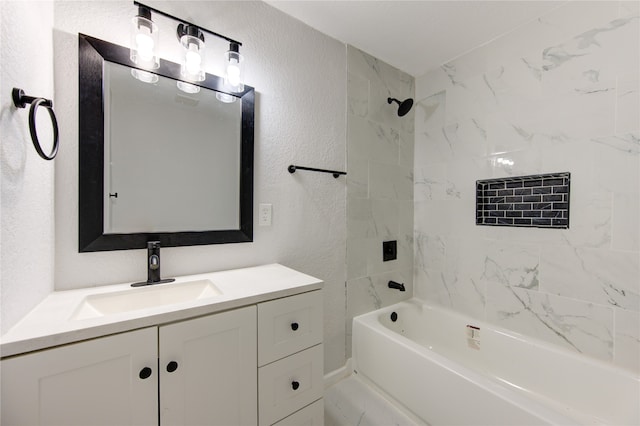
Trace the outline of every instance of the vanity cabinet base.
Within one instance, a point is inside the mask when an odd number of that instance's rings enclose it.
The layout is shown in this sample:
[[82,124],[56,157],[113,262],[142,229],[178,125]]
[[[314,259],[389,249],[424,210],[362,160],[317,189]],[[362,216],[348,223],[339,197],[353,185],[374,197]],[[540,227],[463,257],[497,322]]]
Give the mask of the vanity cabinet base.
[[1,425],[63,425],[67,426],[116,425],[208,425],[212,426],[247,425],[257,424],[257,374],[256,305],[158,327],[151,327],[54,348],[2,360],[0,365],[2,376]]

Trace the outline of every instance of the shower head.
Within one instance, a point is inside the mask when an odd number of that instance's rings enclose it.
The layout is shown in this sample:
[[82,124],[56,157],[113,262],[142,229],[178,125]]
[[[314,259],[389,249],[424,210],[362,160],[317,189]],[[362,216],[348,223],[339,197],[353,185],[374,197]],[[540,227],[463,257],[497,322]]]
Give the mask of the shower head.
[[388,97],[387,101],[390,105],[392,102],[396,102],[399,106],[398,111],[398,116],[402,117],[403,116],[407,114],[411,109],[413,104],[413,99],[409,98],[403,101],[402,102],[397,99]]

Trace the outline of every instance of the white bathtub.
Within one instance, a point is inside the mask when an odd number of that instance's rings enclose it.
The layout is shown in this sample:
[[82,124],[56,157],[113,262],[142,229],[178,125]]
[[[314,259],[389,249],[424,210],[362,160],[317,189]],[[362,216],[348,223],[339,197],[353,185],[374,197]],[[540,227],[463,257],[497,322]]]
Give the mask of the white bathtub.
[[[416,298],[354,318],[353,326],[353,365],[356,372],[370,381],[426,423],[433,425],[524,425],[544,424],[559,425],[583,424],[640,425],[640,377],[608,364],[474,320],[443,308],[429,306]],[[390,316],[392,312],[397,312],[397,320],[392,323]],[[470,330],[475,332],[471,341]]]

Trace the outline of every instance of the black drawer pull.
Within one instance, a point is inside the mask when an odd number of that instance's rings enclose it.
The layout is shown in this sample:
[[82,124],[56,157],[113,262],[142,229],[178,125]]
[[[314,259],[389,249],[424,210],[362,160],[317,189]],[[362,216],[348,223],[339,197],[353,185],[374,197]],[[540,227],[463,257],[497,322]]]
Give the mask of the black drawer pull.
[[298,389],[300,385],[301,384],[297,381],[293,381],[292,384],[292,388],[294,391]]
[[298,330],[299,326],[300,325],[296,322],[292,322],[294,323],[291,323],[291,329],[294,331]]
[[166,368],[169,373],[171,373],[177,370],[178,366],[178,363],[174,361],[172,361],[168,363]]
[[144,367],[139,373],[139,378],[141,379],[145,379],[149,378],[152,374],[152,369],[148,367]]

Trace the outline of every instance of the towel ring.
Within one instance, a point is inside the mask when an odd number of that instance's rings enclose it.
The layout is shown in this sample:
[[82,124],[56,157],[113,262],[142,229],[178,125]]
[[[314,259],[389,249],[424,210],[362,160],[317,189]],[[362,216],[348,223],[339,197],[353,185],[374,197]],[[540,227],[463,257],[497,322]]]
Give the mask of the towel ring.
[[[52,101],[47,99],[28,96],[25,95],[23,89],[14,88],[12,92],[13,103],[18,108],[25,108],[27,104],[31,104],[29,112],[29,128],[31,137],[34,147],[41,158],[48,160],[52,160],[57,154],[59,143],[59,132],[57,120],[53,109],[53,105]],[[50,153],[48,155],[43,151],[38,138],[36,127],[36,113],[39,106],[45,107],[49,114],[52,123],[53,133],[53,145]]]

